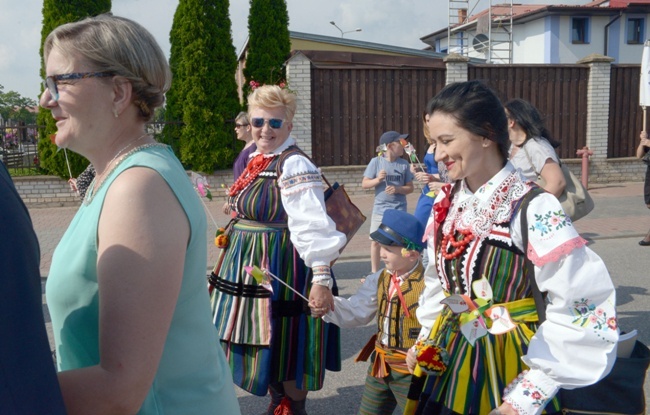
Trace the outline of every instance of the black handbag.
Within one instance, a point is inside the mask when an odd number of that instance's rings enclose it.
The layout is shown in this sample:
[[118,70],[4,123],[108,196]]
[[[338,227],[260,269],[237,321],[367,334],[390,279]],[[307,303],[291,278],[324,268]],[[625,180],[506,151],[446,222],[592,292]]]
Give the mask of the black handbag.
[[[644,385],[646,373],[650,363],[650,351],[646,345],[637,340],[630,358],[617,357],[610,373],[599,381],[592,385],[570,390],[562,388],[559,392],[559,399],[563,414],[641,415],[645,414],[645,402]],[[540,325],[545,319],[545,308],[544,295],[541,293],[534,277],[534,266],[527,256],[526,261],[530,283],[538,314]],[[539,193],[535,188],[530,194],[525,196],[520,208],[522,236],[524,249],[528,246],[527,218],[526,213],[529,202]]]

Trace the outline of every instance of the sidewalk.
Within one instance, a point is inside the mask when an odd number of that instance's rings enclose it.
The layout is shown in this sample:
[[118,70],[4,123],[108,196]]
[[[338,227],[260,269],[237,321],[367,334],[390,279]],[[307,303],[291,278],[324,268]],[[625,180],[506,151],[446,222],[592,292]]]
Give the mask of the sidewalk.
[[[643,182],[629,182],[603,185],[599,184],[590,185],[590,193],[595,202],[595,208],[588,216],[573,224],[584,238],[590,240],[633,237],[638,238],[643,237],[650,227],[650,213],[643,201]],[[32,220],[41,246],[41,276],[48,276],[53,251],[75,214],[77,207],[29,207]],[[339,261],[352,260],[369,260],[369,251],[370,245],[368,236],[370,220],[368,219],[347,246]],[[218,225],[224,226],[229,218],[221,212],[223,201],[206,201],[205,205]],[[215,228],[211,218],[208,218],[208,268],[217,261],[218,250],[213,243]],[[352,196],[353,202],[369,217],[373,207],[374,195]],[[409,213],[414,211],[419,195],[417,191],[408,196]]]

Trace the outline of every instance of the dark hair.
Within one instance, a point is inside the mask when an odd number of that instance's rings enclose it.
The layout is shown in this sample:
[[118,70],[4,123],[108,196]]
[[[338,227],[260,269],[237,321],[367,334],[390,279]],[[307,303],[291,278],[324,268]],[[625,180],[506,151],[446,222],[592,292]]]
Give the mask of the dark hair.
[[560,143],[552,138],[550,132],[546,127],[543,119],[537,108],[527,101],[522,99],[512,99],[505,104],[505,108],[507,109],[509,118],[511,119],[522,128],[526,135],[526,140],[533,138],[538,139],[545,139],[555,148],[559,147]]
[[508,150],[510,145],[508,133],[507,120],[504,109],[498,97],[489,87],[478,81],[451,83],[445,87],[427,103],[427,113],[431,116],[436,112],[441,112],[450,115],[456,119],[460,127],[474,134],[488,139],[497,143],[504,165],[508,158]]

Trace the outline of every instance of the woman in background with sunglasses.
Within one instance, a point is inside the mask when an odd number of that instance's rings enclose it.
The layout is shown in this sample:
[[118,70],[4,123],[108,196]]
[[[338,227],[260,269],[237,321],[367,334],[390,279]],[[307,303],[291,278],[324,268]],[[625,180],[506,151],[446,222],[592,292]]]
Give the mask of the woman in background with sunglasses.
[[[235,117],[235,131],[237,139],[244,142],[244,146],[243,148],[236,158],[233,164],[233,175],[235,181],[241,175],[245,168],[248,161],[249,156],[256,150],[256,146],[252,136],[252,130],[247,113],[242,111]],[[225,215],[231,213],[228,202],[226,201],[222,209]]]
[[49,110],[56,121],[56,144],[85,156],[96,169],[96,175],[85,195],[83,203],[55,250],[46,286],[46,290],[57,354],[58,377],[68,414],[227,414],[240,414],[225,355],[214,346],[218,341],[211,319],[209,298],[205,289],[206,241],[207,222],[202,205],[183,167],[168,146],[157,143],[145,130],[145,124],[152,118],[155,108],[161,105],[172,78],[166,59],[150,32],[133,21],[107,14],[60,26],[48,35],[43,48],[47,79],[39,105]]
[[321,175],[317,167],[299,150],[290,134],[296,107],[296,96],[288,90],[269,85],[256,88],[248,98],[249,116],[257,149],[251,156],[245,170],[230,189],[229,205],[237,215],[229,227],[228,244],[222,251],[211,277],[214,321],[231,366],[235,384],[256,395],[264,396],[269,390],[272,400],[267,413],[272,414],[281,403],[289,407],[293,415],[304,415],[307,391],[322,389],[325,370],[340,370],[339,328],[309,315],[309,305],[298,295],[271,277],[272,292],[256,282],[245,270],[251,265],[268,270],[309,300],[314,309],[324,313],[333,308],[333,295],[338,293],[330,272],[330,263],[337,258],[346,240],[326,213]]

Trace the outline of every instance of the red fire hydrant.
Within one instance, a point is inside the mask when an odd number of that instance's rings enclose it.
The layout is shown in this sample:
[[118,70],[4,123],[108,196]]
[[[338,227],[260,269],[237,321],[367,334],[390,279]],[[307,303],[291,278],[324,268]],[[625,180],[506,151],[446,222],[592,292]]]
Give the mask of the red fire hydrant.
[[593,155],[593,151],[586,146],[581,149],[577,151],[577,155],[582,158],[581,168],[582,166],[581,175],[581,181],[586,190],[588,187],[588,180],[589,160],[589,156]]

